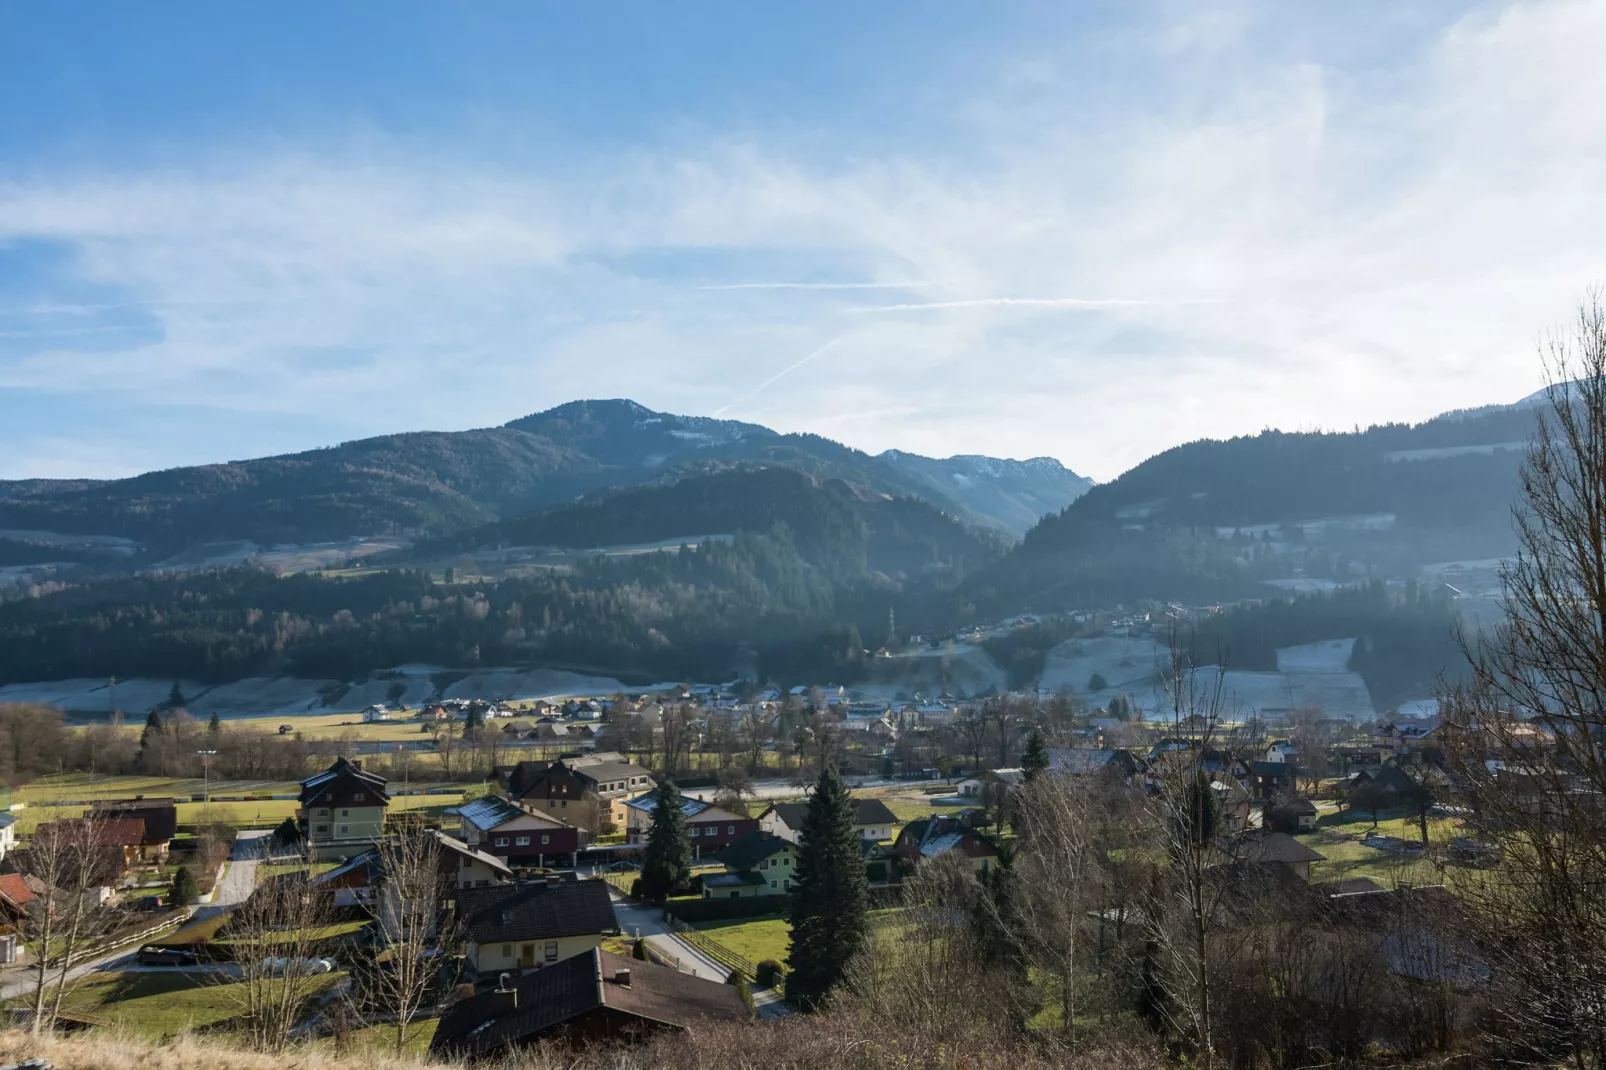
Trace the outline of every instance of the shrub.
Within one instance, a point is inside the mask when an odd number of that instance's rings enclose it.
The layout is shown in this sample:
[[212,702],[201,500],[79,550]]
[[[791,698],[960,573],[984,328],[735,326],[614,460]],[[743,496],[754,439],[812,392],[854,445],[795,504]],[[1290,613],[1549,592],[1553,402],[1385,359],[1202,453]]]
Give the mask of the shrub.
[[741,973],[733,971],[729,976],[726,983],[734,987],[750,1013],[755,1013],[755,1006],[751,988]]
[[170,906],[179,907],[187,905],[195,899],[199,894],[196,880],[193,874],[187,866],[181,866],[174,874],[169,896]]
[[640,876],[632,880],[629,893],[631,898],[639,900],[642,898],[642,881]]
[[649,961],[645,939],[638,937],[634,942],[632,949],[632,958],[639,961]]
[[766,959],[757,964],[755,972],[755,984],[761,988],[773,988],[777,986],[784,976],[785,971],[782,964],[772,959]]
[[274,831],[273,838],[279,846],[291,846],[300,842],[302,838],[301,828],[295,817],[287,816]]

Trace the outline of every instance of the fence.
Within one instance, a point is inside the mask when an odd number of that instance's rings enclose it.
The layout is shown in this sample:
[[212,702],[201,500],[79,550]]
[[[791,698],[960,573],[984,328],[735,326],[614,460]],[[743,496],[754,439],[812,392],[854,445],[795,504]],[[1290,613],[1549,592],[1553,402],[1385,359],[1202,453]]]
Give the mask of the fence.
[[727,969],[742,976],[751,984],[756,978],[758,965],[739,955],[722,944],[670,914],[666,919],[671,932],[711,959]]

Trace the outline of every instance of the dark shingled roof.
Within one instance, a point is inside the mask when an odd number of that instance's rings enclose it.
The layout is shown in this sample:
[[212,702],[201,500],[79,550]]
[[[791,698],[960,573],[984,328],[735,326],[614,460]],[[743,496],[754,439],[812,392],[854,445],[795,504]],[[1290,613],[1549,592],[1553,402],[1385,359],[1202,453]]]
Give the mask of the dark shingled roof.
[[[896,817],[883,801],[877,798],[855,798],[854,802],[856,809],[854,821],[855,825],[892,825],[896,823]],[[801,829],[808,807],[808,802],[773,803],[771,808],[788,828],[795,830]]]
[[301,781],[301,790],[298,800],[304,805],[310,804],[327,790],[347,781],[364,790],[374,792],[380,800],[388,802],[387,781],[384,777],[364,771],[341,755],[327,770]]
[[174,798],[154,798],[156,799],[100,800],[91,802],[92,811],[97,817],[112,818],[135,818],[143,820],[145,829],[143,843],[146,847],[170,842],[176,833],[177,819],[176,805]]
[[729,868],[737,871],[751,869],[764,859],[794,846],[790,841],[766,832],[752,831],[736,839],[718,855],[718,860]]
[[[751,1017],[735,987],[596,949],[522,976],[513,983],[511,1000],[506,993],[487,993],[455,1003],[442,1015],[430,1047],[430,1055],[442,1059],[474,1059],[533,1044],[558,1032],[565,1023],[603,1008],[639,1019],[641,1025],[683,1029],[700,1019],[741,1021]],[[629,971],[629,985],[617,982],[619,971]],[[625,1033],[610,1039],[626,1039]]]
[[458,908],[467,934],[479,944],[529,940],[547,940],[565,937],[618,931],[618,923],[608,892],[608,884],[599,880],[563,880],[484,888],[463,889],[458,892]]
[[1366,877],[1350,877],[1323,882],[1313,885],[1314,890],[1330,897],[1335,896],[1384,891],[1384,886]]
[[1326,856],[1300,843],[1285,833],[1274,833],[1250,845],[1244,857],[1249,862],[1293,864],[1325,861]]

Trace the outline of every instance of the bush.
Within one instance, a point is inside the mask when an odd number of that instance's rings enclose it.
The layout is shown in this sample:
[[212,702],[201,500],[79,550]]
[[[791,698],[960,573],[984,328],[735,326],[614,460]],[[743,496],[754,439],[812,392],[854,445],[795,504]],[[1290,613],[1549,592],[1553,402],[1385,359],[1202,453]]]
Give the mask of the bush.
[[733,971],[729,976],[726,983],[736,988],[738,993],[748,1010],[750,1014],[755,1013],[755,1006],[751,988],[741,973]]
[[782,964],[772,959],[767,959],[758,963],[755,970],[755,986],[762,988],[775,988],[784,977],[785,972]]
[[632,958],[638,961],[649,961],[645,939],[638,937],[634,942],[632,949]]
[[300,843],[302,838],[302,828],[294,816],[287,816],[274,831],[273,838],[277,845],[284,847],[292,846]]
[[640,877],[633,879],[630,886],[629,895],[632,899],[640,900],[642,897],[642,881]]
[[1088,686],[1089,690],[1093,692],[1100,692],[1108,689],[1108,685],[1106,680],[1100,673],[1094,673],[1090,678]]
[[170,905],[174,907],[182,907],[192,902],[199,894],[197,883],[193,874],[187,866],[181,866],[174,874],[169,897]]

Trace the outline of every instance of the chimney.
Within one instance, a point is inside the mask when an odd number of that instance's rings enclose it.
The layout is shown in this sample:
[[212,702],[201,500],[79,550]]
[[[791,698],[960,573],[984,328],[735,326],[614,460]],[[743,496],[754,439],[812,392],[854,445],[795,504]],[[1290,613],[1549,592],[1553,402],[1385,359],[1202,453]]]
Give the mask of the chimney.
[[506,972],[500,974],[497,988],[488,994],[491,1014],[499,1016],[516,1010],[518,1006],[517,991],[513,981],[513,974]]
[[358,771],[362,770],[362,759],[352,759],[350,762],[351,766]]
[[630,987],[631,983],[631,970],[628,968],[621,968],[614,970],[614,984],[625,987]]

